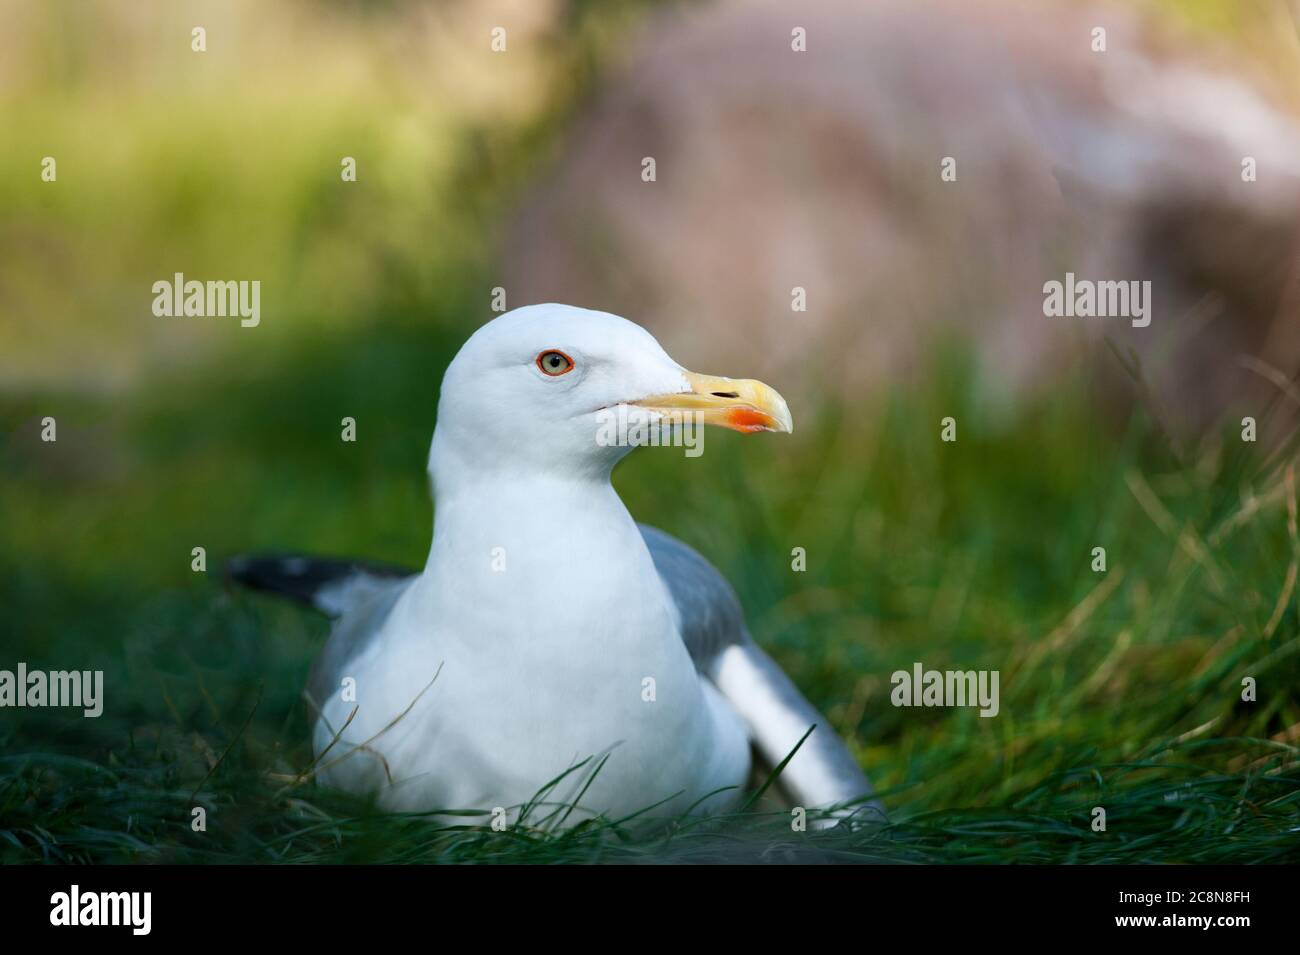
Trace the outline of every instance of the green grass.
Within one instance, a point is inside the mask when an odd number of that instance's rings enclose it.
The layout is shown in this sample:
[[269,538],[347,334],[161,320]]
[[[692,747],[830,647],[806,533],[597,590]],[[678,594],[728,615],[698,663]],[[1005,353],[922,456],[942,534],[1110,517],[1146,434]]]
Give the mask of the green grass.
[[[606,820],[567,834],[491,831],[484,817],[466,816],[452,827],[418,816],[388,814],[296,778],[312,765],[301,687],[327,622],[270,600],[225,592],[218,569],[222,555],[263,546],[420,563],[433,521],[423,471],[439,373],[464,331],[394,315],[355,335],[324,335],[290,352],[247,352],[117,402],[109,412],[89,398],[50,395],[5,405],[0,494],[5,511],[0,567],[7,665],[106,670],[106,714],[92,721],[53,711],[7,710],[0,733],[0,861],[448,861],[823,860],[925,862],[1260,862],[1296,858],[1300,837],[1300,771],[1296,765],[1300,660],[1295,596],[1285,583],[1298,551],[1285,472],[1227,437],[1222,453],[1180,464],[1139,414],[1129,425],[1098,420],[1081,379],[1069,379],[1007,421],[986,420],[961,347],[937,349],[932,373],[874,405],[800,410],[800,431],[788,438],[717,435],[699,460],[663,448],[638,451],[615,475],[631,511],[698,546],[736,583],[755,633],[846,738],[885,795],[891,826],[796,834],[783,811],[675,825],[656,835]],[[1001,715],[984,720],[970,710],[893,708],[888,675],[917,661],[928,667],[1000,670]],[[42,414],[60,419],[56,446],[35,439]],[[959,418],[958,442],[940,442],[937,421],[948,413]],[[337,440],[343,414],[359,419],[358,444]],[[192,546],[208,548],[208,574],[190,571]],[[193,805],[208,809],[207,833],[188,828]],[[1090,570],[1092,547],[1106,546],[1108,571]],[[1258,702],[1240,700],[1243,676],[1257,679]],[[807,572],[790,570],[794,546],[808,551]],[[1091,831],[1094,806],[1107,809],[1106,832]]]
[[[1300,857],[1300,624],[1293,581],[1298,553],[1288,448],[1271,458],[1225,431],[1220,449],[1181,459],[1139,410],[1129,421],[1103,413],[1081,368],[1008,416],[992,414],[963,343],[935,343],[931,367],[881,394],[796,405],[794,436],[710,435],[700,460],[662,448],[635,453],[614,477],[633,514],[695,545],[736,584],[754,633],[844,736],[885,797],[891,826],[795,833],[784,811],[678,823],[655,835],[613,819],[561,834],[492,831],[474,814],[449,827],[419,816],[396,816],[298,779],[311,765],[307,713],[298,693],[327,629],[323,618],[223,588],[219,561],[230,553],[276,547],[421,564],[433,520],[424,471],[441,370],[485,312],[501,220],[544,164],[646,5],[576,4],[541,53],[549,68],[513,81],[538,93],[533,110],[507,116],[386,68],[386,19],[314,20],[270,59],[193,61],[182,43],[155,85],[144,85],[116,44],[76,44],[96,32],[90,16],[70,33],[54,6],[30,42],[49,43],[54,77],[31,68],[0,103],[14,147],[1,162],[0,363],[20,385],[0,397],[0,667],[105,669],[107,706],[99,720],[40,710],[0,711],[0,862],[726,861],[1063,862],[1269,862]],[[161,325],[146,313],[151,282],[179,266],[192,275],[262,278],[264,326]],[[998,669],[1002,712],[893,708],[889,675],[918,661],[932,669]],[[1215,30],[1233,5],[1215,0],[1179,17]],[[364,144],[360,182],[340,188],[336,161]],[[59,188],[37,183],[33,156],[59,155]],[[152,64],[166,24],[130,34]],[[959,441],[939,442],[939,420],[957,417]],[[358,419],[358,444],[338,440],[344,415]],[[58,443],[38,440],[43,416],[58,418]],[[207,548],[208,573],[191,572],[191,547]],[[207,832],[190,831],[193,806],[208,809]],[[807,368],[832,368],[843,356],[807,356]],[[807,572],[790,569],[793,547],[807,549]],[[1095,546],[1107,549],[1106,573],[1090,570]],[[1240,699],[1244,676],[1258,681],[1257,701]],[[1107,831],[1090,829],[1097,806],[1107,809]]]

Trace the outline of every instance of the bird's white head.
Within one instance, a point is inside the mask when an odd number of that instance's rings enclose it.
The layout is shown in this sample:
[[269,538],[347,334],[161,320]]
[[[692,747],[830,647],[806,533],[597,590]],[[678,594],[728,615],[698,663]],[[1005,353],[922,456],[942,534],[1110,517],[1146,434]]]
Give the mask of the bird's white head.
[[688,371],[671,358],[648,331],[617,315],[556,304],[521,307],[486,323],[470,337],[449,366],[443,379],[430,465],[435,481],[451,472],[470,478],[522,472],[547,476],[604,478],[632,445],[608,440],[611,415],[632,425],[670,421],[717,425],[744,432],[793,430],[788,406],[777,392],[762,382],[701,375]]

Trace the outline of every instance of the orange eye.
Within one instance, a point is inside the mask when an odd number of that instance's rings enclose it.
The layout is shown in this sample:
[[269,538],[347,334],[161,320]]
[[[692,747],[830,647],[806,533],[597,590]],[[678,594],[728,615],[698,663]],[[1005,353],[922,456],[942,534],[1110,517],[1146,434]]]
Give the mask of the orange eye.
[[569,356],[559,350],[549,350],[539,354],[536,360],[537,367],[546,375],[556,377],[567,373],[574,368],[574,362]]

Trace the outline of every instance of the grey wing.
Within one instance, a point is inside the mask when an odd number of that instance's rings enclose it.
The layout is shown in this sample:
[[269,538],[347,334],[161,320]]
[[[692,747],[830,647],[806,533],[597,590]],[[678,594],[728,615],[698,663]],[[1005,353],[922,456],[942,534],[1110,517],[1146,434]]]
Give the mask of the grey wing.
[[658,529],[638,524],[658,571],[673,599],[681,635],[698,671],[714,684],[747,724],[753,744],[770,767],[777,765],[791,752],[811,726],[816,726],[781,774],[780,783],[798,806],[823,808],[850,804],[850,809],[884,817],[879,803],[871,799],[872,787],[851,753],[821,713],[808,701],[781,668],[752,640],[745,626],[743,613],[733,588],[707,560],[684,543]]
[[403,576],[389,576],[355,580],[347,593],[347,602],[342,607],[331,634],[313,663],[305,691],[314,716],[319,714],[324,701],[332,694],[339,692],[342,677],[346,675],[348,664],[366,650],[380,630],[400,597],[418,575]]
[[748,641],[741,607],[734,591],[725,579],[704,557],[684,543],[659,529],[643,524],[638,525],[656,567],[674,602],[679,630],[697,670],[712,679],[721,654],[726,647],[741,644]]

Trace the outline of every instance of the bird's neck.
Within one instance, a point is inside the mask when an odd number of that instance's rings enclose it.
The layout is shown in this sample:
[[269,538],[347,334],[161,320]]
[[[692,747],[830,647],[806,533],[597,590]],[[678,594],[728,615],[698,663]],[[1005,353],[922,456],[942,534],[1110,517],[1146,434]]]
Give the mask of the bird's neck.
[[667,640],[673,632],[668,598],[638,527],[609,482],[492,476],[441,494],[435,504],[435,528],[427,566],[412,595],[430,619],[446,620],[466,640],[478,645],[514,647],[525,653],[601,634],[607,648],[631,647],[641,640],[654,647],[656,635]]
[[581,633],[601,628],[630,608],[641,608],[657,629],[671,630],[665,607],[670,603],[638,527],[610,482],[610,466],[590,465],[561,472],[540,467],[509,467],[495,461],[490,466],[461,452],[462,445],[436,430],[430,456],[430,476],[435,499],[434,533],[426,568],[411,597],[439,619],[455,619],[472,638],[513,636],[509,631],[524,619],[533,633]]
[[503,553],[508,568],[512,550],[519,559],[553,560],[583,547],[613,546],[619,538],[637,534],[635,523],[609,481],[512,474],[482,475],[473,480],[453,483],[436,482],[434,533],[428,562],[460,562],[482,558],[485,562]]

